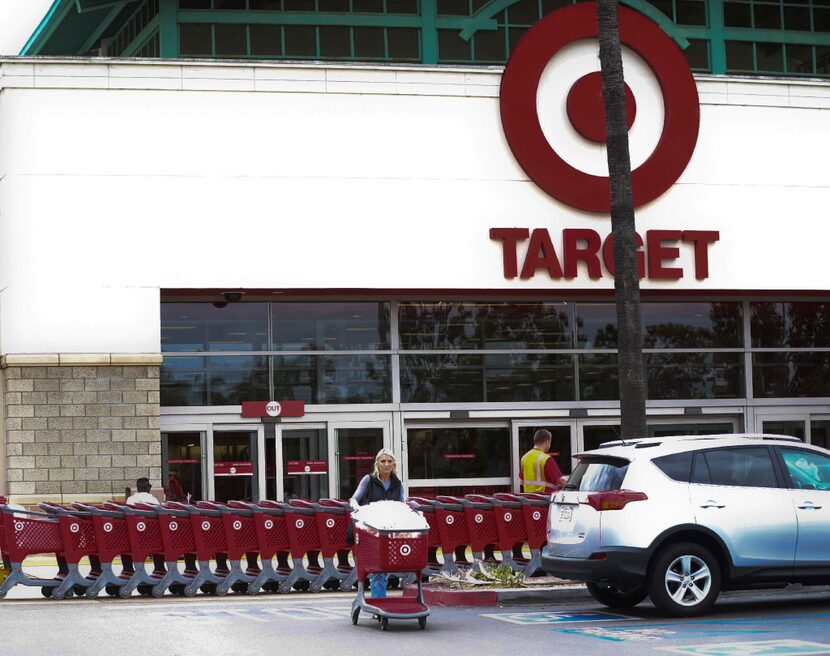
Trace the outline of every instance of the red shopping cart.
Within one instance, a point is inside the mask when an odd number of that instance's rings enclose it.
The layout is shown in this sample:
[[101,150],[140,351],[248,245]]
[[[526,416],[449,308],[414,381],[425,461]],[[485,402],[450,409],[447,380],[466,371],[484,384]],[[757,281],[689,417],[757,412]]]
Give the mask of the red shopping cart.
[[[202,509],[212,509],[220,511],[225,533],[225,540],[227,548],[226,559],[230,566],[226,568],[226,572],[222,581],[216,588],[216,593],[223,596],[230,590],[237,592],[247,592],[249,584],[253,582],[260,571],[258,565],[259,545],[255,522],[252,511],[232,501],[227,504],[222,504],[214,502],[202,501],[197,504]],[[241,563],[244,555],[247,565],[244,571]]]
[[[279,583],[279,592],[288,593],[293,588],[300,590],[307,590],[320,573],[322,568],[319,562],[320,542],[316,515],[312,505],[308,502],[296,499],[283,506],[287,531],[290,545],[292,568],[286,579]],[[304,565],[304,557],[308,560],[308,565]]]
[[[55,504],[43,502],[38,506],[58,520],[63,547],[57,556],[60,565],[58,578],[64,578],[56,588],[43,588],[44,594],[56,600],[61,600],[72,594],[83,595],[101,574],[100,561],[97,556],[97,546],[91,517],[89,513]],[[79,563],[84,556],[89,558],[91,569],[89,576],[82,575],[79,570]]]
[[[104,508],[119,510],[124,513],[125,517],[130,546],[129,556],[122,555],[123,570],[121,576],[128,577],[128,581],[119,587],[106,587],[108,594],[116,594],[122,598],[128,598],[135,589],[143,596],[150,596],[154,586],[163,580],[167,572],[165,561],[164,550],[158,513],[148,505],[143,509],[116,502],[106,502]],[[152,556],[154,567],[151,573],[147,572],[145,563]]]
[[7,574],[0,588],[0,599],[4,598],[10,589],[17,584],[40,587],[44,596],[50,596],[53,590],[61,584],[67,572],[65,561],[59,561],[60,568],[59,577],[55,579],[44,579],[30,576],[23,571],[22,564],[25,558],[31,555],[44,553],[57,554],[63,551],[63,542],[58,521],[46,514],[12,509],[4,504],[0,506],[0,549]]
[[[291,567],[288,561],[290,554],[290,545],[284,510],[285,504],[275,501],[263,500],[258,503],[254,503],[243,501],[232,501],[228,504],[234,507],[243,507],[252,511],[256,529],[260,560],[260,570],[254,581],[248,585],[248,594],[257,594],[261,588],[269,592],[277,592],[280,584],[290,575]],[[273,562],[273,557],[277,557],[277,566],[275,569]]]
[[317,518],[317,523],[323,567],[317,577],[311,584],[310,588],[312,592],[319,592],[323,587],[338,589],[344,584],[343,589],[347,589],[352,586],[356,579],[356,573],[353,567],[348,563],[348,554],[351,548],[347,541],[346,535],[351,519],[351,507],[348,502],[340,500],[323,498],[313,505]]
[[[380,619],[382,631],[387,629],[389,619],[417,619],[421,629],[425,628],[430,609],[424,602],[421,577],[421,573],[427,564],[429,528],[407,531],[378,529],[360,522],[355,525],[353,551],[358,579],[358,593],[352,605],[352,621],[356,626],[361,610]],[[364,582],[367,575],[375,573],[410,573],[415,575],[418,587],[418,598],[402,597],[365,598]]]
[[547,541],[547,524],[549,505],[549,499],[547,495],[534,493],[521,493],[514,495],[522,501],[522,509],[528,536],[528,544],[531,554],[531,558],[525,570],[525,576],[530,578],[541,566],[541,551]]
[[121,575],[127,570],[122,564],[122,574],[116,574],[113,570],[113,561],[117,558],[122,558],[122,563],[129,558],[130,546],[129,537],[125,513],[119,510],[100,508],[89,504],[77,503],[73,505],[79,510],[88,514],[91,520],[95,537],[97,559],[100,572],[95,580],[86,589],[85,596],[91,599],[96,598],[101,590],[106,588],[111,595],[113,591],[113,587],[117,588],[126,584],[129,580],[129,576]]
[[423,576],[432,576],[437,575],[441,572],[443,565],[438,559],[437,552],[441,545],[441,537],[439,529],[438,519],[434,505],[431,500],[420,497],[409,497],[406,502],[412,509],[422,513],[429,526],[428,541],[428,559],[427,564],[422,573]]
[[494,508],[492,502],[484,496],[475,494],[468,494],[463,498],[459,498],[463,505],[467,524],[474,563],[473,568],[479,570],[482,562],[497,563],[494,550],[498,543],[498,534]]
[[463,504],[459,498],[448,496],[440,496],[432,503],[435,507],[444,563],[442,570],[446,573],[456,573],[460,571],[459,565],[465,568],[469,567],[473,564],[466,557],[466,550],[471,542]]
[[523,552],[523,546],[528,540],[528,536],[522,508],[522,499],[507,493],[496,493],[491,499],[494,507],[497,529],[499,537],[499,546],[502,556],[502,562],[511,566],[515,572],[525,571],[529,562]]

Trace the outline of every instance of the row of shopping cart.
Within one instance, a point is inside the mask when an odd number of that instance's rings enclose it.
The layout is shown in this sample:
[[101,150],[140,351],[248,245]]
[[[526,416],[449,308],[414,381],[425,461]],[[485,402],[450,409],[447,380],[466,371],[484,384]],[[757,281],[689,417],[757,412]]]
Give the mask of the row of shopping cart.
[[[24,511],[0,504],[0,549],[7,575],[0,588],[0,599],[15,585],[38,586],[44,595],[58,600],[75,594],[95,598],[101,591],[127,599],[133,592],[158,598],[167,592],[190,597],[200,592],[223,595],[231,591],[256,594],[261,591],[286,592],[292,590],[351,589],[357,582],[357,571],[351,563],[347,532],[352,517],[348,502],[324,498],[316,502],[297,500],[286,503],[273,501],[220,503],[205,501],[189,504],[170,502],[158,506],[142,505],[133,507],[111,501],[98,506],[78,503],[68,506],[40,503],[41,512]],[[423,513],[429,525],[429,559],[421,575],[428,576],[474,566],[478,560],[500,561],[530,576],[540,565],[545,533],[548,502],[544,495],[522,494],[498,494],[491,496],[469,495],[465,497],[409,498],[407,504]],[[53,579],[36,578],[23,571],[24,558],[37,554],[55,554],[59,574]],[[78,566],[83,558],[89,559],[90,571],[82,574]],[[151,572],[144,564],[153,561]]]

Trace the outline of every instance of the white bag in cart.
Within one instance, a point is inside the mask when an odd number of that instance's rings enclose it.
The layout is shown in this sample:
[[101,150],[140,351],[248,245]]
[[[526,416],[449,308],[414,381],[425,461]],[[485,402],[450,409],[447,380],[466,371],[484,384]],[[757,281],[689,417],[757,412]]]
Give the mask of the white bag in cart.
[[352,514],[353,519],[360,528],[368,528],[377,530],[403,532],[429,530],[429,525],[421,512],[412,509],[406,503],[395,501],[378,501],[361,507]]

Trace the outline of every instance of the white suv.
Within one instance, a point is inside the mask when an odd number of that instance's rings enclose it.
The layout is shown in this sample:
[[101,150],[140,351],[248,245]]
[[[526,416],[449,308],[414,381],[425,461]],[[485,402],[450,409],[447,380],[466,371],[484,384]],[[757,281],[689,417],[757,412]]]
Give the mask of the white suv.
[[558,577],[585,581],[595,600],[613,608],[632,607],[648,596],[659,610],[674,616],[691,616],[709,611],[722,590],[782,586],[789,583],[830,585],[830,451],[781,435],[722,435],[714,436],[686,436],[617,441],[575,456],[579,461],[563,490],[552,494],[548,523],[548,547],[542,558],[543,569]]

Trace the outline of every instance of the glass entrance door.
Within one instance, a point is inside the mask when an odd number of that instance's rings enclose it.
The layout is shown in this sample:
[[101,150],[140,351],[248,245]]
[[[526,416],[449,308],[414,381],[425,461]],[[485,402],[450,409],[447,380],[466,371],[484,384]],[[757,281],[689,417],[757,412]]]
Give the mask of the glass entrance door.
[[[187,502],[202,500],[204,492],[203,488],[204,480],[202,475],[205,455],[204,444],[206,434],[202,431],[188,431],[186,432],[162,432],[162,484],[164,488],[166,500]],[[150,481],[153,486],[159,485],[159,481]]]
[[329,496],[329,465],[327,431],[323,428],[283,428],[281,432],[282,498],[287,501],[293,498],[315,501]]
[[256,461],[257,435],[256,431],[237,431],[213,430],[213,473],[214,499],[221,502],[232,500],[254,500],[258,498]]
[[[343,426],[333,428],[335,432],[338,480],[336,493],[339,499],[348,499],[354,492],[363,476],[372,473],[376,454],[385,445],[385,431],[383,426],[373,426],[361,427]],[[400,469],[397,476],[401,476]]]
[[571,421],[562,422],[550,421],[542,421],[533,423],[517,422],[514,426],[514,431],[517,435],[518,443],[518,448],[514,455],[514,460],[516,464],[514,468],[514,489],[520,490],[520,467],[521,457],[533,447],[533,437],[537,430],[546,429],[551,433],[552,439],[549,453],[554,459],[564,475],[569,475],[572,470],[572,454],[575,447],[575,422]]

